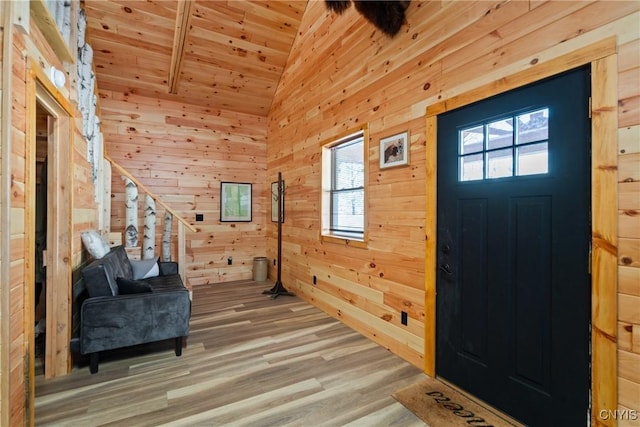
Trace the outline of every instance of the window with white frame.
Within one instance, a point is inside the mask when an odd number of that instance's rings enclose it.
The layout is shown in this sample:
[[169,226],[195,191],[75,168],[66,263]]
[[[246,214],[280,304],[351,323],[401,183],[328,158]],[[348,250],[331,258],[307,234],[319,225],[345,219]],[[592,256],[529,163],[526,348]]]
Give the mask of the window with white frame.
[[368,134],[364,126],[342,138],[329,141],[322,146],[322,236],[348,240],[365,241],[366,183],[366,160]]

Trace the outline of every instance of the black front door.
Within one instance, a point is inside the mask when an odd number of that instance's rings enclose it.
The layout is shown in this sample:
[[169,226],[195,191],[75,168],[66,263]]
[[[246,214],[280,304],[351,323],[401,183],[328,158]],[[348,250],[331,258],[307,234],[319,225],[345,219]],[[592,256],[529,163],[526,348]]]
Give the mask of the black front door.
[[588,419],[590,380],[590,287],[589,264],[590,219],[590,124],[588,105],[590,86],[589,69],[581,68],[444,114],[438,117],[438,209],[437,339],[436,374],[529,425],[585,425]]

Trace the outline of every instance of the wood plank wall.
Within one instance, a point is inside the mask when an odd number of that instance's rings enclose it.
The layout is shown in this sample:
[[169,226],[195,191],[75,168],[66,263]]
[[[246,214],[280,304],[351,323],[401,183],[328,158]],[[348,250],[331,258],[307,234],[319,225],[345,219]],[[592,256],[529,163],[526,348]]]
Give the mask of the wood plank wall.
[[[2,42],[0,61],[0,118],[2,122],[0,126],[0,184],[1,188],[0,195],[0,277],[9,276],[11,260],[6,257],[10,247],[6,235],[10,222],[10,197],[7,191],[9,184],[6,173],[9,163],[7,155],[10,149],[6,141],[11,141],[11,127],[7,128],[6,123],[10,123],[11,119],[7,115],[11,110],[11,104],[7,97],[11,92],[10,88],[12,79],[9,71],[12,67],[11,61],[7,59],[7,49],[11,50],[12,41],[10,33],[4,29],[10,25],[11,4],[1,4],[0,9],[0,17],[2,24],[0,31],[0,38]],[[10,420],[9,416],[11,389],[9,368],[10,364],[10,326],[6,319],[10,319],[10,300],[11,290],[9,284],[0,279],[0,424],[8,424]]]
[[[125,93],[102,90],[100,94],[101,113],[106,151],[111,157],[198,229],[197,233],[187,232],[186,253],[186,276],[190,286],[252,278],[253,257],[266,255],[265,227],[267,202],[266,161],[266,118],[220,110],[215,111],[202,107]],[[220,181],[252,183],[252,222],[220,223]],[[122,232],[125,226],[124,183],[115,172],[112,178],[112,209],[111,232]],[[158,256],[161,252],[162,223],[158,221],[156,233]],[[195,213],[204,214],[204,222],[195,222]],[[142,212],[143,194],[139,194],[139,212]],[[173,241],[173,252],[177,251],[177,241]],[[232,257],[232,264],[228,265],[228,257]],[[140,217],[139,225],[141,231],[143,223]],[[162,218],[163,213],[158,212],[157,218]]]
[[[640,236],[639,227],[640,89],[636,82],[640,68],[637,2],[598,2],[594,3],[527,1],[507,2],[412,2],[408,12],[408,24],[393,41],[379,34],[352,10],[339,18],[326,13],[322,2],[310,2],[267,123],[256,117],[240,117],[228,111],[215,112],[118,93],[101,92],[108,151],[129,170],[139,170],[146,185],[170,199],[185,216],[200,212],[206,215],[199,232],[189,236],[189,280],[193,284],[249,278],[251,257],[265,254],[275,258],[275,225],[268,221],[267,186],[281,170],[287,185],[283,254],[283,279],[284,285],[417,366],[422,367],[424,308],[424,232],[426,199],[434,189],[425,189],[425,107],[529,66],[529,57],[542,51],[553,57],[564,49],[573,50],[611,35],[618,35],[619,105],[619,250],[618,291],[619,407],[640,410],[640,313]],[[11,195],[11,230],[3,230],[2,238],[10,237],[11,276],[1,283],[10,285],[10,343],[0,343],[3,352],[10,345],[9,372],[2,372],[2,382],[8,378],[10,393],[10,425],[24,424],[25,408],[24,251],[24,207],[25,115],[25,44],[43,65],[59,63],[37,31],[26,37],[14,29],[16,40],[12,52],[14,64],[11,172],[16,193]],[[369,224],[370,242],[368,250],[319,243],[319,141],[367,121],[371,132],[369,178],[371,189]],[[77,126],[72,169],[74,174],[73,263],[75,269],[86,259],[79,233],[98,224],[85,146]],[[223,225],[218,222],[219,181],[238,181],[254,183],[254,222]],[[411,133],[411,166],[378,171],[378,139],[404,129]],[[399,311],[409,312],[409,326],[400,326]],[[233,256],[234,266],[226,266],[227,255]],[[170,156],[174,167],[159,159]],[[311,285],[313,274],[319,279],[316,286]],[[264,147],[268,125],[269,147]]]
[[[268,177],[271,181],[280,170],[287,184],[283,252],[283,285],[415,365],[423,368],[424,349],[425,215],[426,200],[432,201],[435,188],[425,188],[425,108],[466,92],[610,37],[618,37],[618,86],[620,142],[618,199],[620,208],[619,239],[619,407],[640,411],[640,250],[639,192],[640,66],[639,2],[612,2],[482,1],[476,2],[412,1],[401,33],[393,39],[381,35],[352,9],[338,17],[325,11],[323,2],[309,2],[269,116]],[[363,123],[370,123],[368,232],[370,239],[367,250],[319,241],[321,167],[319,142]],[[402,168],[379,170],[378,139],[407,129],[411,136],[411,166]],[[275,253],[274,227],[268,227],[270,257]],[[400,311],[409,312],[408,327],[400,324]]]
[[[640,192],[640,131],[639,120],[626,120],[620,124],[618,140],[618,207],[619,211],[618,240],[618,373],[619,405],[623,408],[640,410]],[[619,94],[620,99],[619,104],[623,107],[636,104],[636,116],[640,115],[637,106],[640,76],[637,58],[640,48],[640,41],[620,48],[619,59]],[[629,61],[629,57],[622,57],[623,52],[629,52],[635,48],[636,62]],[[636,420],[636,425],[640,425],[640,420]]]
[[[34,213],[27,211],[31,198],[35,196],[27,186],[27,153],[29,149],[26,137],[28,127],[27,108],[28,64],[30,59],[43,69],[52,65],[67,72],[67,83],[61,90],[64,97],[75,105],[75,69],[73,64],[64,64],[58,59],[39,29],[31,22],[29,34],[25,34],[18,27],[12,26],[14,44],[11,52],[3,52],[3,56],[12,54],[13,74],[11,78],[12,112],[10,124],[3,119],[2,126],[11,125],[11,170],[0,172],[11,177],[11,214],[9,230],[2,229],[2,239],[10,239],[10,277],[2,279],[2,286],[10,286],[10,306],[9,321],[10,339],[9,372],[2,372],[3,381],[8,378],[9,388],[9,425],[29,425],[33,420],[33,413],[29,403],[33,396],[33,387],[28,372],[30,341],[34,335],[24,327],[33,321],[33,303],[28,299],[33,298],[27,287],[29,280],[26,276],[28,260],[25,256],[26,242],[29,231],[25,220]],[[71,265],[74,271],[74,281],[77,281],[77,271],[89,258],[81,243],[80,232],[97,226],[97,214],[91,179],[91,168],[86,158],[87,146],[82,137],[82,123],[79,117],[74,124],[73,160],[67,171],[73,175],[73,202],[71,254]],[[56,364],[69,365],[68,337],[62,335],[59,342],[54,345],[62,352],[57,355]],[[29,4],[25,2],[26,8],[18,11],[26,17],[29,13]],[[29,19],[23,19],[22,23],[29,27]],[[0,346],[3,352],[7,343],[3,342]],[[61,293],[65,293],[65,288],[59,288]],[[65,313],[67,308],[60,308]]]
[[23,403],[26,385],[25,342],[27,335],[22,321],[25,317],[25,264],[24,253],[26,246],[26,239],[24,227],[25,201],[24,185],[26,178],[23,164],[25,156],[26,104],[26,67],[25,58],[22,52],[24,48],[24,40],[14,34],[12,50],[3,54],[12,56],[11,97],[12,109],[10,123],[3,121],[3,126],[11,125],[11,169],[10,230],[3,230],[3,239],[9,234],[10,241],[10,254],[2,254],[9,257],[11,266],[9,279],[2,278],[2,286],[9,286],[9,343],[3,343],[3,352],[9,345],[9,372],[1,373],[8,377],[10,397],[9,404],[11,411],[9,417],[11,424],[21,424],[27,413]]

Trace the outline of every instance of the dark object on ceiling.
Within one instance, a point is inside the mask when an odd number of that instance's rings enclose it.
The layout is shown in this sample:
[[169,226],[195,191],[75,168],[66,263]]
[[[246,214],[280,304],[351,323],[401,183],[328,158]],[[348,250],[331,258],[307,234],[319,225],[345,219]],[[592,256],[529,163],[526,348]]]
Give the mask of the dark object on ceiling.
[[349,8],[352,2],[360,14],[362,15],[384,33],[392,37],[398,33],[405,20],[405,12],[411,0],[371,1],[341,0],[325,0],[327,8],[331,11],[341,14]]

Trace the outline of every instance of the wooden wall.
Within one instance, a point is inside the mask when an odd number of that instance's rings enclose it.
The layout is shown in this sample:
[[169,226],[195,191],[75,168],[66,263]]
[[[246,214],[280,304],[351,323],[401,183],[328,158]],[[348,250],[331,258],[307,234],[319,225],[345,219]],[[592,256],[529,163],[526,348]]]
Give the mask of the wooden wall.
[[[618,313],[618,376],[619,407],[637,410],[640,414],[640,82],[640,42],[638,38],[640,18],[636,18],[635,38],[627,43],[620,44],[618,52],[618,96],[619,100],[618,173]],[[636,419],[633,425],[640,426],[640,419]],[[628,419],[619,425],[631,424]]]
[[[352,9],[339,18],[326,12],[322,1],[309,3],[268,120],[120,93],[100,92],[106,149],[114,158],[187,218],[203,213],[198,233],[188,233],[188,279],[192,285],[250,278],[252,257],[263,255],[275,258],[275,225],[269,221],[268,186],[280,170],[287,184],[283,253],[283,285],[418,367],[424,365],[425,279],[425,211],[435,188],[426,188],[425,111],[426,107],[553,58],[614,35],[618,44],[618,200],[620,216],[618,220],[618,407],[640,410],[640,225],[639,221],[640,107],[640,44],[638,2],[596,2],[494,1],[412,1],[406,25],[396,39],[385,38]],[[24,376],[28,342],[25,327],[25,197],[26,67],[28,54],[43,66],[55,64],[64,69],[38,30],[25,35],[13,26],[14,43],[1,59],[12,58],[11,105],[11,128],[10,170],[0,170],[3,177],[11,177],[12,188],[0,238],[9,251],[0,253],[0,263],[10,267],[8,277],[1,280],[3,303],[2,320],[9,319],[8,334],[0,344],[8,369],[0,371],[0,380],[9,393],[0,395],[0,406],[10,425],[21,425],[28,416]],[[368,249],[319,242],[320,141],[368,121],[370,133]],[[72,264],[76,270],[86,259],[79,233],[98,224],[85,145],[76,129],[71,170],[73,174]],[[249,223],[219,223],[219,181],[253,182],[253,221]],[[378,139],[405,130],[411,134],[411,166],[382,171],[378,169]],[[73,71],[63,92],[74,104]],[[122,196],[122,182],[114,177],[114,200]],[[400,325],[400,311],[409,312],[409,326]],[[233,256],[233,266],[226,266],[227,256]],[[622,420],[619,425],[639,425]],[[114,216],[116,226],[123,216]]]
[[[32,149],[28,134],[35,124],[30,122],[35,109],[29,94],[29,85],[34,81],[30,69],[36,68],[43,71],[50,66],[66,71],[66,85],[56,94],[59,100],[75,106],[75,66],[60,60],[39,28],[29,17],[29,2],[12,2],[12,25],[4,26],[3,30],[9,27],[13,41],[10,51],[3,49],[2,61],[11,56],[11,74],[8,78],[11,87],[3,87],[2,95],[10,94],[11,115],[2,117],[2,129],[10,129],[10,151],[9,168],[0,170],[1,177],[10,181],[9,218],[2,218],[2,231],[0,235],[3,250],[0,256],[0,263],[9,262],[9,274],[0,280],[4,308],[5,287],[9,287],[9,312],[1,312],[3,325],[7,325],[10,332],[8,343],[3,335],[0,347],[4,357],[8,348],[8,371],[3,364],[0,376],[4,384],[0,394],[0,425],[28,425],[33,422],[33,359],[33,292],[30,288],[33,284],[30,252],[33,236],[30,223],[34,214],[32,207],[35,197],[29,176],[35,169],[35,161],[30,166]],[[93,186],[91,182],[91,169],[86,159],[87,146],[82,137],[82,122],[78,119],[71,122],[73,137],[71,142],[68,137],[60,143],[73,143],[71,150],[71,164],[65,164],[66,173],[72,176],[72,216],[61,221],[71,224],[70,258],[64,261],[75,272],[88,258],[82,246],[80,232],[97,226],[97,212],[93,196]],[[48,347],[56,349],[54,358],[57,371],[54,375],[66,374],[71,365],[67,319],[63,317],[57,324],[66,332],[58,335],[57,342],[47,342]],[[72,284],[73,283],[56,283],[60,295],[69,294]],[[64,313],[71,308],[62,306],[50,311]],[[4,252],[5,243],[10,248],[8,253]],[[7,37],[10,31],[3,31],[3,37]],[[8,390],[8,399],[4,391],[5,384]],[[66,235],[69,231],[67,226],[62,232]],[[75,109],[71,114],[78,115]]]
[[[638,56],[640,52],[640,42],[621,47],[621,54],[634,48],[635,61],[630,61],[628,57],[620,57],[619,65],[620,75],[619,92],[623,108],[630,105],[635,109],[635,120],[625,119],[620,121],[618,145],[618,180],[619,184],[618,203],[619,214],[618,241],[619,245],[618,256],[618,373],[619,403],[621,407],[634,409],[640,411],[640,121],[638,117],[640,113],[638,98],[640,75]],[[640,421],[633,425],[640,425]]]
[[[11,43],[11,51],[3,51],[3,60],[12,65],[11,76],[3,75],[3,82],[9,82],[11,88],[3,86],[2,95],[10,97],[11,109],[10,116],[3,116],[3,132],[7,126],[10,130],[11,142],[3,147],[3,155],[8,155],[10,171],[3,168],[0,172],[6,180],[8,172],[11,176],[8,206],[9,218],[3,217],[3,228],[2,233],[3,243],[9,240],[9,253],[2,251],[2,261],[9,264],[9,275],[1,277],[3,311],[2,316],[2,326],[8,328],[8,335],[2,335],[1,349],[4,358],[8,354],[8,364],[3,364],[2,378],[3,388],[8,387],[9,396],[3,395],[2,407],[10,411],[1,418],[17,425],[28,415],[24,404],[26,383],[25,343],[27,336],[22,322],[25,317],[25,264],[24,253],[26,246],[26,238],[24,230],[25,195],[23,190],[26,178],[24,168],[21,164],[24,159],[26,106],[25,100],[26,90],[26,69],[25,58],[22,52],[25,42],[16,36]],[[11,38],[7,31],[3,31],[3,37]]]
[[[214,111],[202,107],[124,93],[102,90],[99,95],[106,152],[151,191],[156,194],[175,211],[198,229],[197,233],[187,232],[186,253],[186,276],[190,286],[252,278],[253,257],[266,255],[265,227],[266,217],[266,121],[264,117],[240,114],[229,111]],[[220,223],[220,185],[222,181],[252,183],[252,222]],[[125,229],[124,183],[114,169],[112,180],[111,232],[121,232]],[[195,222],[195,213],[204,214],[204,222]],[[159,220],[156,235],[159,243],[161,228]],[[139,193],[140,208],[145,198]],[[228,265],[228,257],[232,257],[232,265]]]
[[[530,69],[535,75],[535,66],[615,36],[618,53],[618,125],[620,129],[619,184],[619,331],[618,407],[640,411],[640,332],[639,320],[640,284],[639,158],[640,101],[639,2],[553,2],[535,1],[456,1],[412,1],[401,33],[393,39],[383,36],[352,9],[340,17],[326,13],[323,2],[309,2],[269,116],[268,177],[271,181],[279,170],[287,183],[283,251],[283,282],[286,287],[417,366],[424,367],[425,347],[425,306],[425,224],[436,220],[425,216],[428,201],[434,200],[435,188],[426,187],[425,108]],[[320,242],[320,142],[363,123],[368,123],[370,132],[369,166],[368,249]],[[411,166],[381,171],[378,166],[378,145],[380,138],[408,129],[411,136]],[[270,257],[275,253],[275,227],[268,227]],[[400,311],[408,311],[408,327],[400,324]],[[426,265],[434,269],[435,259],[427,258]]]

